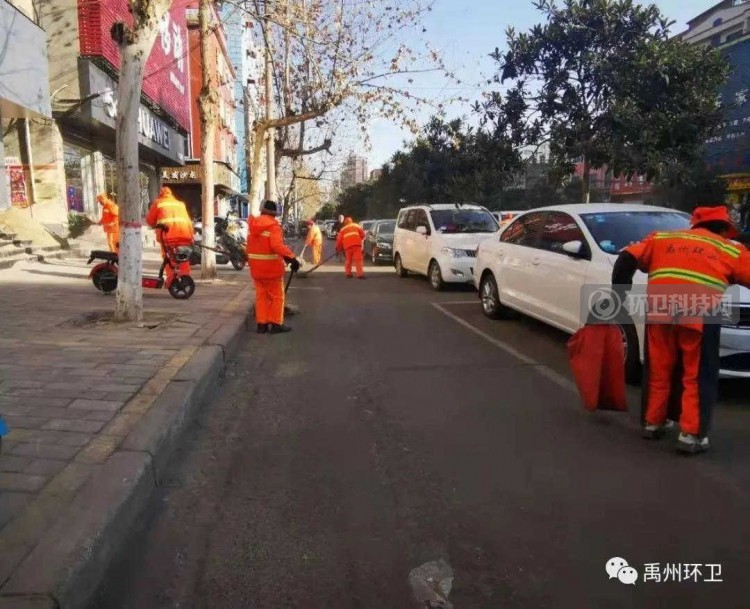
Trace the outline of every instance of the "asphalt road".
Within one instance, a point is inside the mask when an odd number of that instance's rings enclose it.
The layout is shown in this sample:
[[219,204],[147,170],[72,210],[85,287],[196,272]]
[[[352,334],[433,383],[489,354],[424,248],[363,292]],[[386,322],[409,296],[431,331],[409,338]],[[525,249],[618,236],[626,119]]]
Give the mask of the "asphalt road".
[[[289,321],[295,331],[285,336],[248,336],[246,346],[229,367],[226,384],[202,413],[149,509],[91,607],[104,608],[393,609],[415,607],[407,576],[413,568],[441,558],[451,565],[455,577],[450,599],[456,609],[688,607],[747,607],[750,529],[750,408],[747,383],[724,384],[711,453],[691,458],[674,454],[671,442],[649,443],[638,437],[636,391],[631,392],[631,414],[584,413],[571,386],[565,356],[565,336],[529,320],[492,322],[483,318],[473,291],[459,289],[437,294],[420,278],[397,279],[388,267],[371,271],[367,282],[344,278],[340,266],[327,265],[306,279],[293,282],[289,297],[303,312]],[[678,564],[701,564],[699,582],[644,582],[645,563]],[[612,557],[623,557],[640,573],[635,585],[626,585],[606,575],[605,564]]]

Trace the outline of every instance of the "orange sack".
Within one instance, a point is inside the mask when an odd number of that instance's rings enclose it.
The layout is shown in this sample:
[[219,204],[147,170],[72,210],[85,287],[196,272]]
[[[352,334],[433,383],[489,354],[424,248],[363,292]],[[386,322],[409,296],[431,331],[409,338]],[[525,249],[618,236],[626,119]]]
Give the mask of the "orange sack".
[[593,324],[579,329],[569,340],[567,344],[570,366],[585,408],[590,411],[601,410],[627,411],[624,357],[624,348],[620,331],[615,325]]

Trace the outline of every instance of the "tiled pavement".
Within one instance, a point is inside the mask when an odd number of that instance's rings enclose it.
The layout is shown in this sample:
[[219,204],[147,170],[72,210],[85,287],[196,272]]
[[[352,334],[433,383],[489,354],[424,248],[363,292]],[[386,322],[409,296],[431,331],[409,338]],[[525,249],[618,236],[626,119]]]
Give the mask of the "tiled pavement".
[[[114,297],[99,294],[87,278],[88,268],[85,260],[77,259],[47,263],[28,263],[0,272],[0,413],[12,431],[4,438],[0,464],[0,587],[77,493],[115,450],[169,382],[202,344],[232,316],[244,314],[251,298],[248,273],[220,268],[220,278],[212,282],[197,281],[196,293],[189,301],[176,301],[164,290],[144,290],[145,324],[116,324],[107,320],[114,306]],[[154,252],[147,258],[147,268],[155,269],[158,263]]]

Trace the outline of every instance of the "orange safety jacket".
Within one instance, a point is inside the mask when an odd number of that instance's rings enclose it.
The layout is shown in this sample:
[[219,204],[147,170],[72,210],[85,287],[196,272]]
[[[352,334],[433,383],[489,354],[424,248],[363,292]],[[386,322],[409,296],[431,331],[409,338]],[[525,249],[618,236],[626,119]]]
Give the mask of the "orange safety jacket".
[[[721,297],[730,284],[740,284],[750,288],[750,252],[743,246],[722,237],[706,229],[699,228],[651,233],[641,242],[628,246],[624,250],[636,258],[639,270],[648,274],[648,292],[650,296],[656,294],[664,297],[668,292],[683,291],[686,296],[705,295],[713,299],[714,303]],[[679,289],[665,286],[686,286]]]
[[147,224],[153,228],[160,224],[167,227],[167,232],[163,235],[160,229],[156,229],[156,236],[158,241],[165,244],[178,243],[192,243],[194,239],[194,233],[193,224],[188,214],[185,204],[171,195],[157,197],[152,204],[147,214],[146,219]]
[[105,199],[102,204],[102,209],[101,224],[105,233],[114,233],[119,232],[119,209],[116,203],[109,199]]
[[268,215],[250,218],[248,229],[248,235],[246,249],[252,278],[258,280],[268,280],[283,277],[285,270],[284,258],[295,258],[295,253],[283,243],[283,232],[281,226],[276,219]]
[[323,240],[321,230],[317,225],[314,224],[310,226],[308,233],[306,241],[306,245],[312,245],[321,244]]
[[343,226],[338,233],[336,244],[336,249],[339,250],[344,249],[344,250],[355,247],[362,248],[362,243],[365,237],[365,233],[359,225],[355,223],[350,223],[350,224]]

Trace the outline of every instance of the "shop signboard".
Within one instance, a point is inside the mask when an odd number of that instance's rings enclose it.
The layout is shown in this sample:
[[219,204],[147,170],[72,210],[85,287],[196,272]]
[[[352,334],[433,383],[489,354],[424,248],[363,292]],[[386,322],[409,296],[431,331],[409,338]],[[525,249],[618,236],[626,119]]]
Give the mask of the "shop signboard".
[[[82,112],[89,112],[91,119],[114,130],[117,113],[117,86],[113,79],[88,60],[81,60],[80,65],[83,95],[91,95],[100,94],[87,105]],[[186,137],[147,107],[141,103],[138,116],[139,130],[139,141],[144,146],[175,163],[183,163]]]
[[[185,11],[187,0],[174,0],[171,9],[160,23],[158,35],[146,65],[143,83],[143,94],[170,115],[180,127],[187,131],[190,127],[190,113],[187,29]],[[129,9],[129,0],[78,0],[78,11],[80,50],[82,56],[103,58],[118,72],[120,67],[120,53],[116,42],[112,39],[111,32],[112,24],[122,22],[129,26],[134,22]]]

